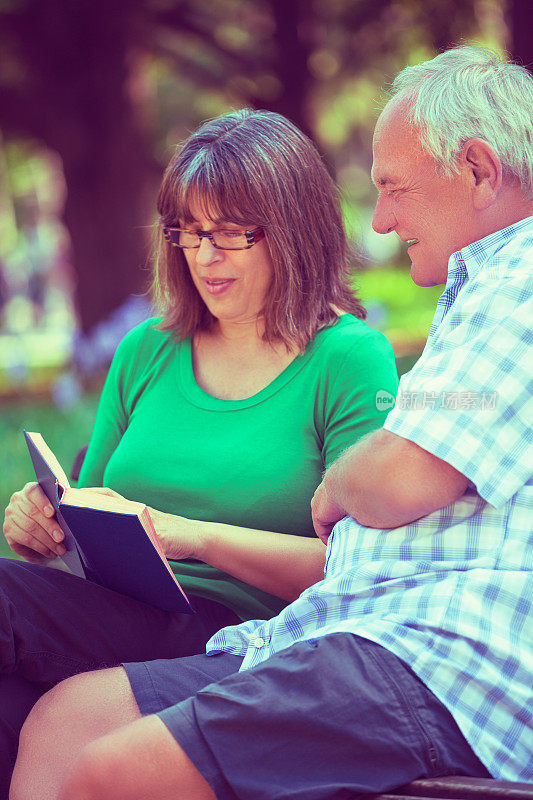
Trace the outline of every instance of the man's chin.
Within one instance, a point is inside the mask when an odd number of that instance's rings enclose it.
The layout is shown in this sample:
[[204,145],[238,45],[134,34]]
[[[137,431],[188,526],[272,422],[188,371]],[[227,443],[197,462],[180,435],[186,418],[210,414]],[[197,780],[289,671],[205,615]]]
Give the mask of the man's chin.
[[416,285],[422,287],[427,287],[445,284],[447,279],[447,268],[440,271],[433,266],[432,268],[428,269],[417,263],[411,262],[410,274],[411,278]]

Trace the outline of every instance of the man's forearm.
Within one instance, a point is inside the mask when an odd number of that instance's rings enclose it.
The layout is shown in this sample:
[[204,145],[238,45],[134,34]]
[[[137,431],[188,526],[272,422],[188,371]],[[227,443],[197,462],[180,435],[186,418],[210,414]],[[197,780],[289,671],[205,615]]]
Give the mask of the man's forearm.
[[411,442],[384,430],[379,430],[366,437],[350,448],[329,468],[324,477],[324,484],[328,497],[343,508],[362,525],[378,528],[394,528],[424,516],[458,499],[465,491],[468,481],[464,476],[452,467]]

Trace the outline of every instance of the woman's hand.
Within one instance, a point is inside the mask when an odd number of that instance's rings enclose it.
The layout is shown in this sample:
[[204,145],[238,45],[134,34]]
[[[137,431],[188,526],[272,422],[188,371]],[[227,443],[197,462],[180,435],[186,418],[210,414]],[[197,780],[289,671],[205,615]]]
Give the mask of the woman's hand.
[[[193,520],[147,507],[154,529],[163,552],[168,559],[176,560],[194,558],[204,562],[260,589],[290,602],[298,597],[301,592],[313,583],[323,578],[324,570],[325,549],[322,544],[313,538],[245,528],[216,522]],[[117,493],[109,489],[91,489],[86,491],[97,492],[120,498]]]
[[[201,538],[200,533],[201,526],[207,524],[163,512],[147,506],[150,517],[159,542],[166,557],[173,560],[188,558],[202,558],[200,551]],[[111,489],[103,487],[86,488],[87,492],[102,494],[124,500],[123,496]]]
[[164,553],[168,559],[177,560],[188,558],[196,558],[203,560],[201,552],[202,538],[200,533],[201,527],[207,525],[205,523],[166,513],[148,507],[151,520]]
[[25,485],[23,489],[13,494],[5,511],[3,531],[8,544],[14,553],[31,563],[42,564],[53,558],[66,552],[66,548],[62,543],[64,536],[54,516],[55,511],[38,483],[33,482]]

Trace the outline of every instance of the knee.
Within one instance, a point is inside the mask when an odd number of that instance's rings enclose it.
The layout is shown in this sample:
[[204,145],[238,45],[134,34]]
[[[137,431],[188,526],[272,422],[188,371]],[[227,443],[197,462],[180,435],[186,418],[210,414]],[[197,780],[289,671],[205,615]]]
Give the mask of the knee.
[[56,783],[57,760],[58,754],[62,752],[61,740],[72,733],[73,705],[73,693],[70,683],[73,679],[67,679],[49,691],[39,699],[28,716],[20,732],[18,754],[11,785],[10,798],[21,800],[37,797],[53,797],[53,792],[48,790]]
[[44,694],[37,702],[28,716],[21,730],[19,742],[19,754],[38,745],[42,746],[44,742],[49,741],[53,744],[55,735],[60,726],[63,732],[68,729],[69,721],[76,719],[76,700],[78,696],[76,685],[76,677],[66,679]]
[[117,796],[117,765],[113,756],[108,750],[103,738],[86,745],[78,758],[72,770],[67,777],[60,790],[57,800],[106,800]]

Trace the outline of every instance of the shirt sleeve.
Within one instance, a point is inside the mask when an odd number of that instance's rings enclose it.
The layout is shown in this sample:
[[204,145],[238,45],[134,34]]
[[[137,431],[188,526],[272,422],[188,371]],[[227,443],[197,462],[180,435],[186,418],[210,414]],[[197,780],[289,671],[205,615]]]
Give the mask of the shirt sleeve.
[[467,284],[446,316],[414,368],[402,378],[395,408],[389,413],[384,428],[411,441],[450,464],[468,478],[487,502],[499,509],[531,478],[533,463],[533,441],[531,430],[533,415],[533,390],[531,348],[532,341],[531,322],[533,318],[532,281],[518,272],[496,283],[500,291],[494,291],[494,283],[484,290]]
[[322,455],[325,468],[329,467],[343,451],[363,436],[383,426],[388,412],[394,404],[398,383],[398,378],[394,354],[390,344],[384,335],[369,328],[366,335],[352,345],[344,357],[336,363],[329,363],[329,389],[323,400],[324,426]]
[[140,334],[147,327],[145,322],[125,336],[118,346],[107,376],[101,395],[90,441],[79,476],[78,487],[103,486],[104,472],[109,460],[119,443],[128,425],[129,413],[126,406],[127,388],[132,382],[138,355]]

